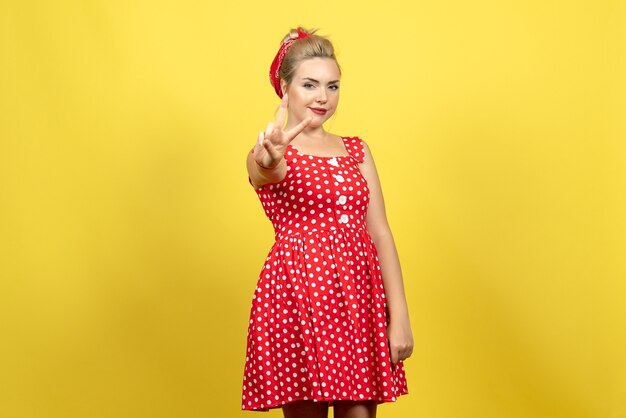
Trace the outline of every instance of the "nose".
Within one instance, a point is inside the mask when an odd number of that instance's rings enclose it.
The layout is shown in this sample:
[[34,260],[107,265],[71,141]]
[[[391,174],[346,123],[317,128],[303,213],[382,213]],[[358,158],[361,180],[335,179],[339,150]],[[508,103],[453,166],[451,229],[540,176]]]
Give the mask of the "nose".
[[323,89],[320,89],[320,92],[318,96],[317,101],[321,103],[325,103],[327,101],[327,97],[325,89],[321,88]]

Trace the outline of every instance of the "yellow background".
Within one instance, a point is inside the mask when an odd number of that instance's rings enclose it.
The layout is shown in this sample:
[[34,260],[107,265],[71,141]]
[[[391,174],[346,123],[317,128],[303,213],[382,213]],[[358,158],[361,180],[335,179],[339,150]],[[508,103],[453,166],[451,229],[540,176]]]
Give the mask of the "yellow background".
[[[0,20],[0,416],[14,418],[238,417],[255,413],[240,411],[247,320],[256,279],[273,239],[273,231],[247,178],[244,158],[280,102],[268,82],[269,65],[289,27],[315,27],[334,41],[343,73],[340,107],[326,128],[339,135],[360,136],[371,146],[379,170],[389,218],[401,259],[415,342],[414,354],[406,362],[409,395],[379,407],[380,417],[575,418],[626,417],[626,50],[626,7],[623,1],[518,1],[251,2],[86,0],[1,2]],[[279,409],[266,416],[282,416]]]

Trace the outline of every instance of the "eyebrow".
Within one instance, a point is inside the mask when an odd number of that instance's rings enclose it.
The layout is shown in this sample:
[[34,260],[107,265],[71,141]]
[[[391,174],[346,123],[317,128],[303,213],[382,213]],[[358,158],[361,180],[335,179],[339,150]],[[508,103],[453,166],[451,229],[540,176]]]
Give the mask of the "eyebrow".
[[[310,80],[314,82],[319,83],[319,81],[309,77],[303,77],[303,80]],[[337,83],[341,80],[332,80],[334,81],[331,81],[327,84]]]

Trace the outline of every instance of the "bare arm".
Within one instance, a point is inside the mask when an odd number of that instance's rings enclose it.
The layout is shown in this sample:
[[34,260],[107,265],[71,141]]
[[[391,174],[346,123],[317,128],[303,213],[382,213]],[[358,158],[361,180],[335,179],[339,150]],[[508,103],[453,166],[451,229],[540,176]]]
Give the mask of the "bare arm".
[[257,164],[254,158],[254,148],[248,154],[246,163],[249,177],[255,190],[261,186],[268,183],[276,183],[281,181],[286,176],[287,168],[283,157],[274,169],[263,168],[258,164]]
[[387,220],[383,196],[380,182],[374,161],[368,145],[363,141],[365,154],[364,162],[360,166],[361,172],[367,181],[370,192],[370,201],[366,218],[366,227],[376,246],[385,290],[386,302],[389,309],[390,322],[388,332],[392,357],[392,362],[410,357],[413,349],[413,340],[400,263],[392,233]]

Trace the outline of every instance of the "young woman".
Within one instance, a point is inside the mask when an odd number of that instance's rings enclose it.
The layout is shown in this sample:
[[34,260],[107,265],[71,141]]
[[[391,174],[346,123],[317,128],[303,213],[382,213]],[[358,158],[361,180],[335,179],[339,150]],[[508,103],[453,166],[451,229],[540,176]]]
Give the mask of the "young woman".
[[323,125],[338,108],[341,72],[330,40],[298,27],[285,37],[270,69],[270,80],[281,101],[276,120],[259,133],[257,142],[247,157],[248,179],[259,197],[266,215],[273,224],[276,237],[259,277],[251,305],[243,383],[242,409],[261,411],[281,407],[286,418],[327,417],[329,406],[333,406],[335,418],[375,418],[377,404],[394,401],[408,391],[403,362],[411,355],[414,345],[398,255],[387,220],[380,183],[370,149],[360,137],[340,136],[325,131]]

